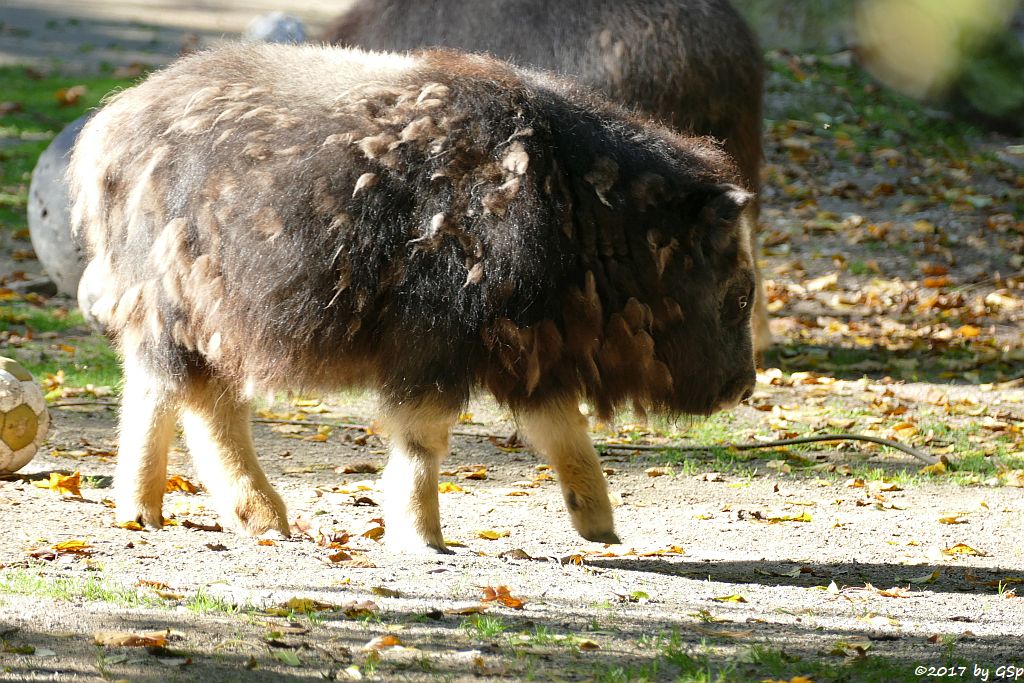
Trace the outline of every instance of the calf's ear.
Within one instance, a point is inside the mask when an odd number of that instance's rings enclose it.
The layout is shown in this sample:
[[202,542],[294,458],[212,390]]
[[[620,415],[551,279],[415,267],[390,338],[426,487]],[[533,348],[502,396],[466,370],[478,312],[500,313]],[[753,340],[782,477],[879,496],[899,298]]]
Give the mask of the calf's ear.
[[754,199],[754,194],[734,184],[722,183],[724,184],[710,185],[704,187],[706,202],[701,211],[701,217],[708,225],[729,225],[735,223],[742,212]]

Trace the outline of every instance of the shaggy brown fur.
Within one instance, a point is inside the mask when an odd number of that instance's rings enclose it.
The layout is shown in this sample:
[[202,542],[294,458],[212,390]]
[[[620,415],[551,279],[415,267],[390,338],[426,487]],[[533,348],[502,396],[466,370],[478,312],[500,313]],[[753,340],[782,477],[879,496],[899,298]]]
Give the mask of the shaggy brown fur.
[[[686,133],[715,136],[736,161],[745,187],[759,193],[762,140],[763,59],[755,34],[728,0],[486,0],[358,0],[323,33],[326,43],[376,50],[400,51],[429,47],[444,47],[491,54],[518,64],[569,75],[618,102],[636,108]],[[757,296],[754,324],[755,347],[761,351],[772,344],[764,295]],[[748,217],[756,227],[759,212],[752,202]]]
[[752,196],[729,183],[737,179],[725,154],[706,139],[684,138],[577,93],[565,82],[486,58],[433,51],[410,57],[338,49],[239,45],[186,58],[114,98],[84,127],[70,167],[76,227],[86,242],[101,295],[91,312],[107,324],[125,359],[125,396],[117,487],[117,517],[158,526],[168,443],[180,417],[191,452],[228,518],[250,533],[288,529],[283,505],[259,468],[248,427],[248,401],[254,394],[283,389],[377,388],[393,448],[385,479],[388,490],[388,538],[400,548],[443,550],[437,504],[437,471],[451,425],[473,389],[485,388],[510,407],[559,472],[574,524],[586,538],[615,539],[603,477],[576,406],[584,398],[605,415],[627,400],[664,412],[705,414],[737,403],[754,384],[749,317],[753,280],[749,238],[737,219]]

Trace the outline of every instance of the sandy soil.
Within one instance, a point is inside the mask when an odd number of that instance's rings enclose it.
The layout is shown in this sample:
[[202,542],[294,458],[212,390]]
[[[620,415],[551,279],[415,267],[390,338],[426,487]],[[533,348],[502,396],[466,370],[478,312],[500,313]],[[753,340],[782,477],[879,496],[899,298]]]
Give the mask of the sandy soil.
[[[443,479],[463,489],[442,495],[442,518],[456,554],[439,558],[390,555],[373,537],[380,512],[376,470],[386,458],[377,436],[338,428],[323,442],[305,440],[314,430],[255,426],[263,463],[298,524],[295,536],[263,543],[217,528],[208,492],[167,494],[164,513],[173,523],[158,532],[114,528],[108,506],[116,442],[114,410],[98,405],[53,408],[53,429],[45,450],[18,476],[0,479],[0,681],[318,680],[362,676],[379,680],[462,680],[490,674],[508,679],[617,680],[615,670],[643,666],[654,680],[678,671],[668,659],[677,650],[741,672],[754,647],[783,654],[794,675],[801,672],[797,657],[836,663],[862,656],[927,668],[956,660],[981,666],[1023,665],[1024,594],[1024,505],[1019,487],[961,486],[918,475],[858,483],[849,468],[879,467],[893,475],[918,472],[920,462],[870,449],[819,450],[801,454],[814,466],[786,474],[785,454],[773,453],[731,464],[693,450],[681,456],[617,451],[604,455],[622,546],[584,543],[572,530],[554,478],[528,450],[508,452],[482,434],[508,435],[513,428],[498,409],[482,401],[456,437]],[[253,15],[277,7],[271,2],[124,3],[107,0],[7,0],[0,11],[0,63],[58,64],[64,69],[92,69],[101,64],[159,63],[175,55],[193,32],[203,44],[242,29]],[[1020,429],[1024,392],[1018,383],[999,387],[864,382],[824,387],[762,383],[751,404],[736,411],[731,436],[737,440],[827,404],[862,409],[867,396],[913,409],[963,400]],[[830,254],[854,249],[839,232],[794,236],[789,251],[774,250],[768,272],[780,291],[834,270]],[[953,274],[970,283],[1008,265],[994,237],[966,219],[951,228],[962,254]],[[336,398],[309,419],[371,424],[372,401]],[[839,195],[822,196],[822,207],[839,215],[862,210],[868,222],[890,217],[903,197],[898,193],[867,210]],[[97,647],[98,631],[165,632],[164,647]],[[800,231],[784,195],[768,192],[767,233]],[[776,331],[795,338],[802,322],[830,312],[809,301],[792,304]],[[838,167],[811,179],[825,186],[851,177],[865,189],[886,180],[867,171]],[[883,272],[915,271],[914,256],[885,249],[869,255]],[[55,471],[83,476],[81,497],[39,487]],[[316,27],[343,3],[314,0],[295,12]],[[487,587],[508,586],[513,607],[481,600]],[[196,482],[185,453],[174,452],[170,472]],[[319,600],[333,607],[309,617],[292,598]],[[387,634],[403,643],[376,653],[363,646]],[[869,281],[843,274],[840,291],[853,293]],[[76,539],[89,545],[81,552],[58,552],[53,546]],[[900,220],[942,220],[940,208]],[[799,256],[804,275],[785,269]],[[939,410],[935,419],[962,420]],[[961,543],[977,554],[955,553]],[[466,479],[482,469],[487,478]]]

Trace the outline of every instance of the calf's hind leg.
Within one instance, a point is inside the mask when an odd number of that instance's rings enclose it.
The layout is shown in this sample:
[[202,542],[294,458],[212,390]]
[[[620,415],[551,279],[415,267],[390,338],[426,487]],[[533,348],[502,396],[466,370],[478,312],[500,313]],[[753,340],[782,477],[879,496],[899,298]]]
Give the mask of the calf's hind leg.
[[185,398],[182,420],[188,449],[201,478],[211,491],[218,511],[228,524],[250,535],[257,536],[269,530],[275,530],[288,537],[289,529],[285,504],[268,480],[258,461],[251,434],[249,403],[240,400],[230,389],[215,381],[207,380],[192,386]]
[[519,424],[528,441],[547,458],[556,471],[564,498],[574,526],[581,536],[588,540],[609,543],[620,543],[614,529],[614,523],[607,485],[600,462],[587,432],[587,420],[580,412],[574,400],[564,399],[517,412]]
[[402,553],[448,553],[441,530],[438,493],[440,463],[447,454],[449,445],[449,432],[457,417],[457,411],[421,404],[415,405],[392,406],[386,409],[382,422],[391,444],[388,462],[382,476],[385,498],[386,541],[389,548]]
[[122,345],[124,355],[124,383],[119,431],[119,448],[115,474],[115,520],[121,524],[136,522],[155,528],[163,526],[162,500],[166,484],[168,450],[175,433],[177,415],[176,391],[148,369],[139,357],[136,344],[126,343]]

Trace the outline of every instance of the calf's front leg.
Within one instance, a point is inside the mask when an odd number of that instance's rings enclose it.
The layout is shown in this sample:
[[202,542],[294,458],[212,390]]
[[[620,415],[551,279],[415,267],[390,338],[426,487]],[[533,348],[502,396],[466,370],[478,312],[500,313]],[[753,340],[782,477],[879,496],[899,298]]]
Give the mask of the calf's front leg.
[[528,441],[549,461],[555,470],[573,525],[584,539],[606,543],[620,543],[614,529],[614,523],[607,485],[600,462],[587,432],[587,420],[580,412],[575,400],[563,399],[518,412],[517,417],[521,428]]

